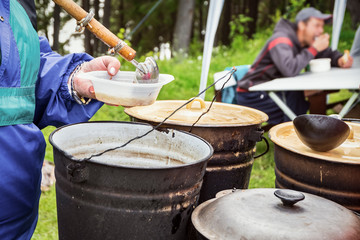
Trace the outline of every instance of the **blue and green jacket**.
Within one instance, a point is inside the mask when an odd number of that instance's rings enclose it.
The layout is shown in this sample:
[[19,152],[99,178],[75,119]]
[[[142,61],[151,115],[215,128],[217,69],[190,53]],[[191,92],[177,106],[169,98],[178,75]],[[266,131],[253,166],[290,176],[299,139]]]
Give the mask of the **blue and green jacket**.
[[52,51],[46,38],[38,36],[36,30],[36,19],[35,6],[33,0],[1,0],[0,5],[0,92],[0,224],[0,239],[30,239],[35,228],[37,220],[38,204],[40,194],[41,170],[46,144],[41,129],[49,125],[58,126],[77,122],[86,121],[101,107],[102,103],[95,101],[86,106],[77,104],[70,95],[67,84],[69,76],[76,66],[85,61],[89,61],[93,58],[86,54],[70,54],[63,57]]

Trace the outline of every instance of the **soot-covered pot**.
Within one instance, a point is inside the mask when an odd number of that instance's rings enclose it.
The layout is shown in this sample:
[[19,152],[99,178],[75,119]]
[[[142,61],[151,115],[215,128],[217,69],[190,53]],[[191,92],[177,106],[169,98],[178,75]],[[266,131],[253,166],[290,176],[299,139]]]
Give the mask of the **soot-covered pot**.
[[[201,99],[196,99],[183,107],[180,107],[188,101],[180,100],[175,100],[157,101],[153,104],[149,106],[140,106],[126,109],[125,112],[135,120],[137,121],[149,123],[155,126],[159,124],[177,109],[179,110],[166,120],[162,127],[186,131],[190,132],[203,138],[211,144],[214,149],[214,154],[208,163],[200,196],[200,203],[214,197],[216,193],[222,190],[231,188],[244,189],[248,187],[251,172],[254,160],[255,146],[258,141],[261,141],[263,132],[260,125],[267,120],[268,116],[264,113],[255,109],[238,105],[222,103],[217,103],[205,102]],[[205,111],[206,113],[192,128],[192,126],[198,119]]]
[[303,144],[296,133],[292,122],[287,122],[274,126],[269,132],[270,139],[274,142],[274,151],[275,171],[276,179],[275,186],[279,188],[290,189],[311,193],[328,199],[338,203],[349,209],[360,213],[360,124],[347,122],[353,132],[341,145],[327,152],[322,152],[316,151]]

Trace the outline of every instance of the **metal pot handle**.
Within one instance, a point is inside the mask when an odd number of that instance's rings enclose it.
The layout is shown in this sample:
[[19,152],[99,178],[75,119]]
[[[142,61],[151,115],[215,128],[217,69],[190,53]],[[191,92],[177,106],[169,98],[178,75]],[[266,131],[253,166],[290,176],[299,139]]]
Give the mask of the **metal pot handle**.
[[266,148],[265,152],[262,153],[256,156],[254,156],[255,159],[260,157],[264,155],[268,152],[270,148],[268,140],[263,136],[261,136],[261,140],[264,140],[266,144]]
[[88,170],[85,165],[85,162],[72,162],[66,166],[67,172],[67,176],[68,180],[75,183],[79,183],[87,181],[89,174]]
[[196,101],[200,103],[200,105],[201,109],[205,109],[206,107],[206,105],[203,99],[199,98],[194,98],[193,100],[186,105],[186,109],[190,110],[192,108],[192,104]]

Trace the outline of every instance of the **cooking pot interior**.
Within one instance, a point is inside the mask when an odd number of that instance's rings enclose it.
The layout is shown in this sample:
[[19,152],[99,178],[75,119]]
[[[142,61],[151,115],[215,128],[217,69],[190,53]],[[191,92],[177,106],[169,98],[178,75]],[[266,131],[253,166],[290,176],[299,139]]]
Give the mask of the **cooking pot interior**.
[[[162,131],[153,131],[147,135],[130,143],[124,147],[104,153],[100,156],[92,157],[90,161],[108,165],[147,168],[154,168],[175,167],[181,165],[193,164],[208,158],[212,155],[212,147],[204,140],[194,135],[176,130],[169,129]],[[65,126],[55,131],[50,137],[50,141],[53,146],[74,160],[78,160],[91,157],[92,155],[101,153],[109,149],[117,148],[135,137],[143,135],[152,129],[152,126],[137,123],[119,122],[92,122]]]

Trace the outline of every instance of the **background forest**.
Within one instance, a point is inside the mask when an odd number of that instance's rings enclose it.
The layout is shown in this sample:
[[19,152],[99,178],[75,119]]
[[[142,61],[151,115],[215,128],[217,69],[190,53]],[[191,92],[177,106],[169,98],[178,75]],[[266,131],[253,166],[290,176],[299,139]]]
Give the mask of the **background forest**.
[[[95,14],[95,18],[121,38],[128,40],[135,50],[142,55],[152,51],[162,43],[169,43],[174,52],[183,52],[191,54],[197,54],[202,52],[202,44],[204,39],[209,1],[199,0],[138,0],[134,1],[124,0],[74,0],[87,11],[92,10]],[[230,46],[236,34],[243,34],[248,38],[253,38],[254,34],[269,28],[281,17],[292,19],[299,10],[305,6],[312,6],[328,13],[333,13],[334,0],[225,0],[223,9],[214,45]],[[74,34],[63,42],[58,41],[63,27],[71,18],[68,14],[50,0],[36,0],[38,16],[38,29],[40,34],[45,35],[52,40],[52,48],[60,53],[65,54],[64,45],[68,44],[69,38],[81,38],[79,34]],[[84,41],[85,51],[94,56],[103,55],[108,48],[86,30]],[[360,0],[347,0],[347,9],[353,30],[360,21]]]
[[[199,90],[203,46],[209,2],[200,0],[83,0],[76,2],[86,9],[92,9],[96,14],[96,18],[122,39],[126,39],[137,52],[137,60],[142,61],[145,56],[156,54],[156,48],[160,48],[161,43],[169,43],[172,51],[172,58],[168,60],[158,60],[160,73],[172,74],[176,78],[172,83],[163,87],[157,99],[165,100],[169,99],[186,100],[196,95]],[[222,70],[226,67],[252,63],[270,35],[276,22],[282,17],[293,19],[298,11],[306,6],[313,6],[328,14],[333,12],[334,0],[225,0],[222,14],[217,32],[209,73],[208,84],[213,82],[213,74]],[[49,0],[36,0],[38,15],[38,27],[39,35],[46,35],[51,41],[54,50],[62,54],[69,53],[67,49],[74,39],[84,41],[84,50],[94,56],[106,54],[107,47],[96,39],[87,31],[82,35],[74,34],[65,39],[60,41],[68,30],[71,17]],[[33,239],[40,240],[58,239],[56,207],[55,185],[50,190],[42,193],[40,201],[39,220]],[[262,157],[255,160],[251,175],[249,188],[261,188],[274,187],[275,173],[274,175],[273,146],[270,140],[271,147],[269,152]],[[342,52],[346,49],[350,49],[356,29],[360,22],[360,0],[348,0],[346,12],[340,38],[338,49]],[[122,107],[112,107],[106,105],[97,112],[91,121],[131,121]],[[330,101],[338,101],[350,96],[347,91],[330,95]],[[53,162],[52,146],[48,143],[45,159]],[[132,65],[122,60],[122,70],[135,70]],[[257,154],[264,152],[265,144],[261,142],[256,145]],[[49,134],[56,128],[49,127],[43,130],[47,143]],[[206,100],[211,100],[215,93],[211,88],[206,94]],[[327,25],[325,31],[331,34],[332,27]],[[146,20],[138,27],[138,24],[147,16]],[[70,24],[71,31],[76,27]]]

